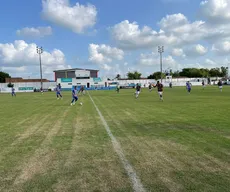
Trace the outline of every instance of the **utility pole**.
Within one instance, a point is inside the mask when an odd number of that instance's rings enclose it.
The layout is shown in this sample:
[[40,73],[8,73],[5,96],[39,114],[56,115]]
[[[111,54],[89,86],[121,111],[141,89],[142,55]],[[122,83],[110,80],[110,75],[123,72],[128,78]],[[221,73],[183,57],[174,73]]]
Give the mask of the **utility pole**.
[[160,54],[160,64],[161,78],[161,84],[162,82],[162,54],[164,51],[164,46],[158,46],[158,51]]
[[43,52],[43,48],[42,47],[38,47],[38,45],[36,49],[37,51],[37,52],[39,55],[40,68],[40,72],[41,84],[41,91],[43,91],[43,87],[42,74],[42,68],[41,59],[41,55]]

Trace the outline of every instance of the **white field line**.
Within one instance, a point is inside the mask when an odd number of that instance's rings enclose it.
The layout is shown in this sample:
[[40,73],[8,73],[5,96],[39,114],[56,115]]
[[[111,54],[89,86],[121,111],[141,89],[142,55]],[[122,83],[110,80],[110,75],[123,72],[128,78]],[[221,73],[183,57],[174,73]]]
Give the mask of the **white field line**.
[[115,151],[119,157],[123,165],[125,170],[126,170],[128,176],[132,183],[133,190],[136,192],[144,192],[146,191],[143,186],[139,178],[133,168],[129,162],[126,158],[123,152],[120,144],[117,140],[113,135],[105,119],[98,108],[88,91],[89,96],[97,111],[105,128],[107,132],[110,137]]

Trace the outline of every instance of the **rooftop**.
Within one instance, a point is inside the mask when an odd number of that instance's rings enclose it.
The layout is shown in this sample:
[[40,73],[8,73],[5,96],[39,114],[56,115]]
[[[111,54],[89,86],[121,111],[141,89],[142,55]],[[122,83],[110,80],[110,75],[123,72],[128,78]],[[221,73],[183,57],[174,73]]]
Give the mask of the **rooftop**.
[[60,72],[73,71],[80,70],[93,71],[98,71],[100,70],[90,69],[76,68],[71,68],[73,69],[68,69],[56,70],[53,72]]

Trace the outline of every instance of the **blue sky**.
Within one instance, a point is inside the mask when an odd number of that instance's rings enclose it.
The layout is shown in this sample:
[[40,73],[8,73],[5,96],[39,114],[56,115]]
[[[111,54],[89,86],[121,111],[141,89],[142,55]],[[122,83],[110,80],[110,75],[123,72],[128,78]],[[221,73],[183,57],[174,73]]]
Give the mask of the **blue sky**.
[[205,1],[197,0],[137,0],[133,1],[129,0],[95,0],[87,1],[81,0],[77,1],[73,0],[32,0],[34,1],[22,0],[18,1],[12,0],[1,0],[0,17],[1,28],[0,33],[0,70],[8,72],[13,76],[32,77],[39,77],[39,72],[38,57],[36,53],[36,46],[43,46],[44,50],[42,58],[44,76],[50,79],[53,78],[52,70],[76,67],[100,69],[100,76],[114,76],[118,73],[124,75],[129,71],[139,70],[145,76],[155,71],[159,71],[159,57],[157,50],[157,45],[164,45],[165,49],[163,60],[164,69],[170,69],[176,70],[186,67],[210,67],[227,66],[230,62],[228,56],[230,52],[230,25],[228,24],[230,20],[230,0],[209,0]]

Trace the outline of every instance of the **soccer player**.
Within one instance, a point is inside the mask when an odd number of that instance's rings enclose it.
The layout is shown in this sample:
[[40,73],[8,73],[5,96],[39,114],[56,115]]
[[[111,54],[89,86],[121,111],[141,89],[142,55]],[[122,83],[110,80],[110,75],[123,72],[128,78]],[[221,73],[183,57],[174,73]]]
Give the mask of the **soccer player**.
[[117,85],[116,90],[117,93],[119,93],[120,87],[121,86]]
[[163,101],[163,84],[158,81],[156,82],[158,83],[154,86],[157,87],[158,93],[161,101]]
[[172,82],[170,82],[169,85],[170,88],[172,88]]
[[218,85],[221,92],[222,92],[223,86],[223,84],[221,80],[219,80]]
[[149,87],[149,92],[153,91],[152,90],[152,86],[150,82]]
[[86,87],[82,86],[82,94],[85,95],[85,88]]
[[60,96],[61,100],[62,98],[61,91],[61,87],[60,83],[59,83],[56,88],[56,95],[58,100]]
[[186,83],[186,87],[189,94],[191,93],[191,84],[188,80]]
[[141,87],[137,82],[136,86],[136,90],[135,94],[136,100],[138,98],[140,93]]
[[205,85],[205,84],[204,80],[202,80],[202,85],[204,91]]
[[78,99],[77,92],[77,88],[75,85],[74,88],[72,91],[72,97],[71,106],[74,105],[75,105],[75,104]]
[[81,87],[78,93],[81,93],[82,96],[85,92],[84,91],[84,86],[81,86]]
[[11,92],[12,97],[15,96],[16,97],[15,89],[16,88],[12,87]]

